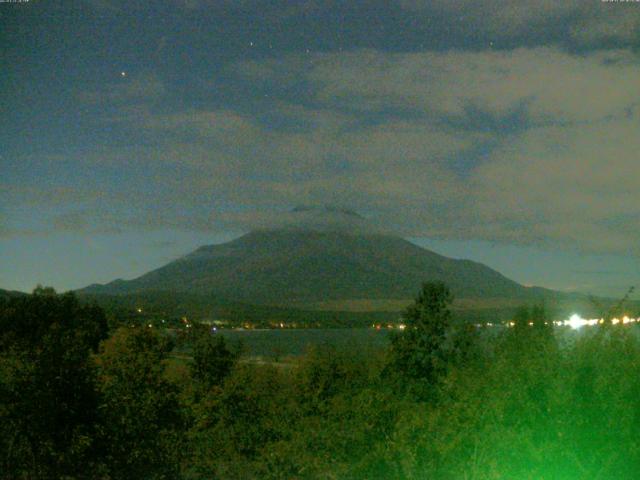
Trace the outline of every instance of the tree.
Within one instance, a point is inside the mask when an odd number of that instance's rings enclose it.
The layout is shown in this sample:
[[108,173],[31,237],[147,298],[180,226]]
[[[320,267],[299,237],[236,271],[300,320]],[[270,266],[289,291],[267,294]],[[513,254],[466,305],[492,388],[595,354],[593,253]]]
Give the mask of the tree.
[[285,433],[289,432],[296,416],[289,406],[296,398],[283,380],[285,378],[275,367],[267,365],[245,365],[235,368],[221,386],[216,386],[205,392],[200,400],[193,405],[194,422],[189,433],[191,452],[190,464],[186,472],[188,478],[201,478],[255,479],[265,477],[254,473],[257,467],[265,462],[264,454],[270,451],[270,446],[281,440]]
[[529,307],[525,305],[520,305],[517,309],[514,315],[513,320],[514,328],[513,333],[518,337],[525,335],[528,331],[529,324],[530,318],[530,312]]
[[0,303],[0,453],[0,469],[7,478],[59,478],[63,477],[86,478],[88,470],[95,473],[97,459],[95,444],[98,397],[95,388],[95,370],[89,354],[106,335],[106,319],[99,307],[81,306],[73,294],[57,295],[53,289],[38,287],[31,295],[12,298]]
[[119,328],[110,339],[102,343],[99,354],[96,358],[98,368],[101,403],[100,407],[104,449],[106,453],[109,476],[113,480],[135,478],[146,479],[177,478],[180,464],[182,419],[175,387],[165,378],[165,360],[172,347],[171,342],[150,328]]
[[631,296],[635,292],[635,287],[631,285],[624,296],[615,303],[607,307],[595,297],[591,295],[588,298],[598,314],[604,321],[604,326],[611,326],[613,318],[623,315],[625,307],[628,303]]
[[540,303],[533,306],[530,312],[530,320],[533,330],[538,338],[543,340],[547,340],[553,337],[553,323],[544,304]]
[[550,319],[544,304],[540,303],[532,306],[531,308],[525,305],[519,307],[514,314],[513,321],[514,326],[506,337],[507,345],[511,345],[513,352],[518,356],[525,355],[530,355],[532,351],[540,351],[554,345],[553,323]]
[[443,282],[427,282],[422,285],[420,293],[413,304],[408,307],[404,315],[405,328],[403,332],[394,336],[392,340],[391,350],[392,366],[410,378],[423,380],[430,384],[434,384],[446,369],[449,352],[446,342],[451,320],[451,314],[449,307],[453,299],[452,295],[448,287]]
[[198,338],[195,343],[193,349],[193,362],[191,366],[193,378],[206,388],[218,385],[226,378],[235,364],[239,356],[239,352],[230,350],[221,334],[212,334],[207,331]]

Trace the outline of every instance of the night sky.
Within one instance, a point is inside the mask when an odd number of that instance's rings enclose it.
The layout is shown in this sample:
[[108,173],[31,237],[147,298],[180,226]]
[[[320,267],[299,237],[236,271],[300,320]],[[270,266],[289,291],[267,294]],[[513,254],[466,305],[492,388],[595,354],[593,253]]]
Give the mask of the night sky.
[[593,0],[206,1],[31,0],[20,2],[0,1],[0,288],[30,290],[39,282],[63,290],[140,275],[201,245],[229,240],[255,227],[273,225],[296,205],[333,205],[355,210],[374,223],[443,254],[481,261],[523,284],[621,296],[640,276],[640,2],[604,2]]

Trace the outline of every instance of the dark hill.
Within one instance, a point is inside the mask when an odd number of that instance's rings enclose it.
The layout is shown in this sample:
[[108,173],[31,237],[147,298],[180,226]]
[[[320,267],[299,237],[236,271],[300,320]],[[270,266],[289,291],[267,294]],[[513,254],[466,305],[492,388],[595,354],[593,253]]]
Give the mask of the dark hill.
[[26,293],[17,291],[12,291],[1,289],[0,290],[0,298],[5,298],[18,297],[27,295]]
[[128,294],[146,291],[184,292],[213,295],[244,302],[281,305],[353,299],[411,299],[423,281],[440,280],[448,284],[457,298],[492,298],[533,299],[549,295],[553,292],[542,289],[524,287],[486,266],[473,261],[451,259],[417,246],[397,236],[382,234],[346,233],[342,231],[323,231],[286,228],[284,229],[255,231],[225,244],[204,246],[186,256],[131,281],[117,280],[105,285],[93,285],[84,289],[83,293],[104,294]]

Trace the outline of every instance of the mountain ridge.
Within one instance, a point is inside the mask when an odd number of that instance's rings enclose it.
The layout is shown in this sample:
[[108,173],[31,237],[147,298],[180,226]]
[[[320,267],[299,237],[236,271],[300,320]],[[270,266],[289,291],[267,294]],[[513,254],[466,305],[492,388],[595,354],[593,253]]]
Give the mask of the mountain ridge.
[[176,260],[132,280],[116,280],[104,285],[95,284],[79,291],[83,293],[101,294],[123,294],[147,291],[190,292],[215,295],[225,298],[259,304],[288,305],[295,303],[357,299],[389,299],[412,298],[423,281],[438,280],[446,282],[457,298],[514,298],[529,300],[558,295],[560,293],[538,287],[525,287],[477,261],[448,258],[391,234],[352,232],[341,230],[314,230],[292,226],[287,228],[255,230],[229,242],[203,246]]

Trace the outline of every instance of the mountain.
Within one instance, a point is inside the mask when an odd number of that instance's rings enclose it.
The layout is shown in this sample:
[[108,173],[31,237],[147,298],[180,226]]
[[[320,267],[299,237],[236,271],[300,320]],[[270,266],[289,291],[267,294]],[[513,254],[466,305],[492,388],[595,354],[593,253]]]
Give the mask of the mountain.
[[0,290],[0,298],[7,298],[23,296],[27,295],[26,293],[17,291],[12,291],[1,289]]
[[[362,229],[353,232],[340,228],[310,228],[307,224],[304,228],[291,227],[257,230],[224,244],[204,246],[181,258],[132,280],[119,280],[103,285],[91,285],[80,293],[119,295],[156,291],[212,295],[221,298],[248,303],[291,306],[354,300],[375,300],[412,299],[423,281],[440,280],[448,284],[457,298],[474,299],[515,299],[530,300],[544,297],[554,293],[540,288],[524,287],[485,265],[468,260],[451,259],[420,247],[400,237],[384,233],[367,232]],[[350,217],[352,212],[338,211],[340,217]]]

